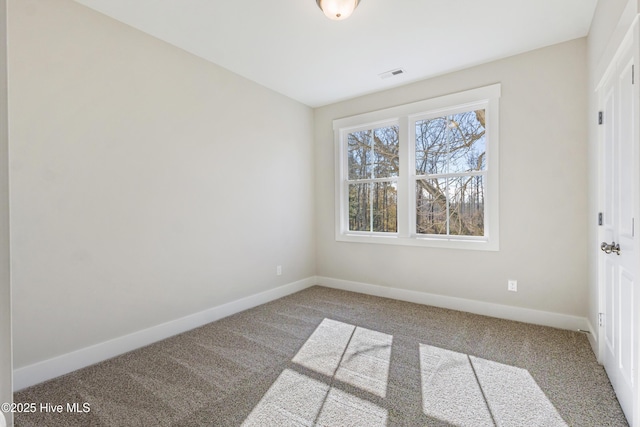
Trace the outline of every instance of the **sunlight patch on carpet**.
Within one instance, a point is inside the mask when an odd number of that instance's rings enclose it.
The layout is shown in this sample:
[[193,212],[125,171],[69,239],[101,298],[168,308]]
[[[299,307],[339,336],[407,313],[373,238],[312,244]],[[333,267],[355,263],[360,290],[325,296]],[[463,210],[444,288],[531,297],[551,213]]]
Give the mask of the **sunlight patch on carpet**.
[[385,397],[387,386],[393,337],[387,334],[325,318],[291,361],[307,368],[381,397]]
[[292,359],[293,363],[323,375],[326,379],[322,381],[310,377],[293,369],[285,369],[245,420],[242,426],[262,426],[266,425],[289,426],[340,425],[387,426],[388,411],[369,401],[334,386],[334,380],[347,384],[365,392],[385,398],[386,394],[392,343],[392,336],[390,335],[325,318]]
[[347,346],[355,329],[355,326],[341,322],[328,319],[324,319],[321,323],[307,340],[291,361],[312,370],[330,377],[334,376]]
[[423,412],[427,415],[461,427],[476,427],[500,425],[521,425],[524,419],[530,425],[537,425],[549,427],[567,427],[566,423],[529,373],[523,369],[428,345],[419,344]]
[[422,383],[422,394],[423,410],[426,415],[448,422],[460,427],[494,427],[494,422],[484,400],[482,392],[475,379],[472,367],[469,362],[466,354],[459,353],[431,346],[420,344],[420,368]]
[[288,426],[341,425],[386,426],[387,420],[387,411],[371,402],[337,389],[331,387],[327,384],[292,370],[285,369],[245,420],[242,425],[246,427],[253,426]]
[[567,427],[567,423],[562,419],[553,405],[527,370],[476,357],[470,356],[488,403],[494,416],[500,425],[516,425],[526,419],[531,425],[555,427]]

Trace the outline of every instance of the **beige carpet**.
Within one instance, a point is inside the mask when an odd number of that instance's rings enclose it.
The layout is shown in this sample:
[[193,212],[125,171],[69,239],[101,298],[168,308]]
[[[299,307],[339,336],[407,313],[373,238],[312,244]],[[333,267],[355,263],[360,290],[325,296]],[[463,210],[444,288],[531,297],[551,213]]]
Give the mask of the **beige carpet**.
[[[520,323],[330,289],[317,286],[301,292],[17,393],[15,401],[65,405],[62,413],[17,414],[15,426],[430,426],[619,427],[627,425],[603,368],[598,365],[584,334]],[[66,403],[89,403],[90,412],[67,412]]]

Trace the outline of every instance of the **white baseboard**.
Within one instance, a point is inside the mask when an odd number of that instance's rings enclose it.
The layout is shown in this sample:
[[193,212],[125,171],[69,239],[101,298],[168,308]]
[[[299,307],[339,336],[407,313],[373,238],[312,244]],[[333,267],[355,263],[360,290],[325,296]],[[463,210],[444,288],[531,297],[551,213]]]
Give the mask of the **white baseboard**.
[[491,303],[467,299],[433,294],[422,292],[388,287],[319,276],[317,280],[319,285],[327,287],[404,301],[433,306],[500,318],[570,330],[591,330],[591,335],[594,334],[586,317],[582,317]]
[[595,331],[592,324],[588,318],[586,320],[588,329],[587,329],[590,333],[587,335],[593,352],[594,352],[595,356],[599,363],[601,363],[599,352],[600,352],[599,347],[598,338],[599,336]]
[[317,278],[313,276],[218,306],[168,322],[124,336],[107,341],[50,359],[13,370],[13,380],[14,392],[19,390],[71,372],[153,343],[234,314],[294,293],[317,284]]
[[597,341],[592,327],[586,318],[568,315],[452,297],[331,278],[314,276],[218,306],[146,329],[14,370],[13,375],[14,392],[22,389],[94,364],[195,328],[231,315],[297,292],[317,284],[322,286],[421,304],[429,305],[511,320],[571,330],[581,329],[591,331],[589,338],[593,349],[597,349]]

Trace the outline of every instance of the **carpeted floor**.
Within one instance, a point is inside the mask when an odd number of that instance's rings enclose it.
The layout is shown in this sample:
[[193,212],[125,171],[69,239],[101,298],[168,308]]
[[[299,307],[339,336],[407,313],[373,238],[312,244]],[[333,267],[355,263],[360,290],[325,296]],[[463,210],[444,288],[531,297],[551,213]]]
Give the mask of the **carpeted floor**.
[[[432,426],[621,427],[627,425],[603,368],[597,363],[585,336],[579,333],[497,319],[315,286],[303,291],[17,393],[15,402],[63,404],[62,413],[16,414],[16,426],[315,426]],[[68,409],[67,403],[79,405]]]

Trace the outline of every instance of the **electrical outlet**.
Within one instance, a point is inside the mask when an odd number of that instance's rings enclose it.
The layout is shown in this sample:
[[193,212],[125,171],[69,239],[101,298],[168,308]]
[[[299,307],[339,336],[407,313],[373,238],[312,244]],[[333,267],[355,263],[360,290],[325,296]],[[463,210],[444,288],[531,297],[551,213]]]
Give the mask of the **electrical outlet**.
[[276,274],[277,276],[281,276],[282,274],[282,267],[281,265],[277,265],[276,270]]
[[517,292],[517,280],[508,280],[508,291]]

